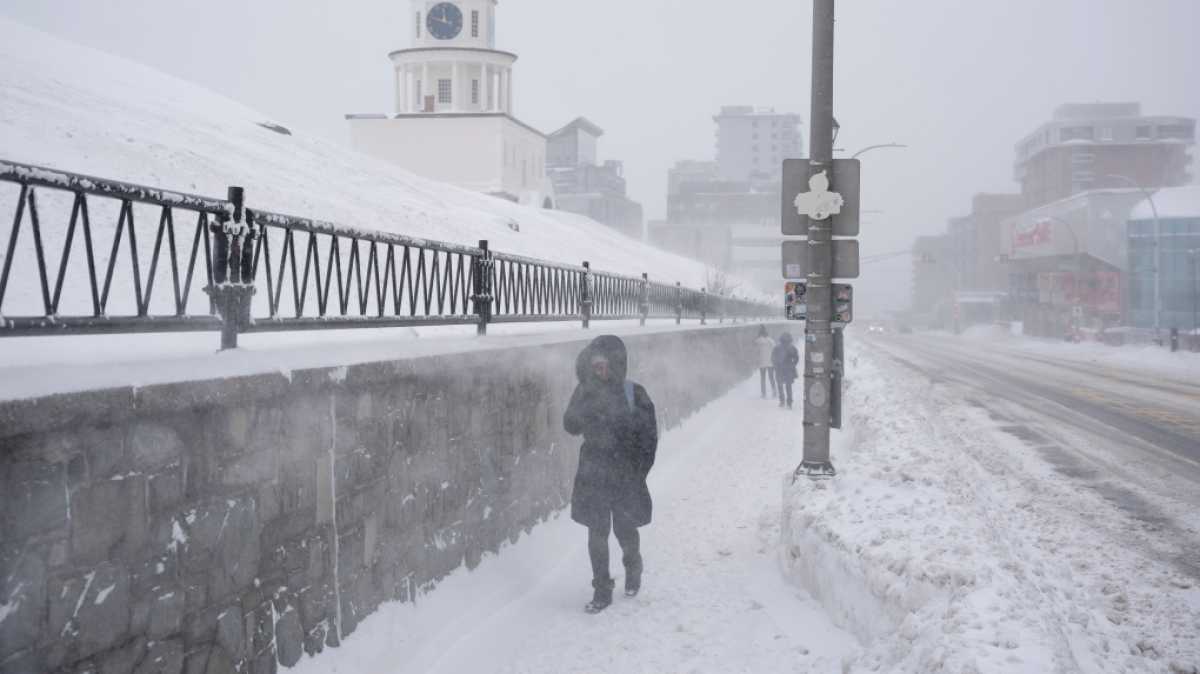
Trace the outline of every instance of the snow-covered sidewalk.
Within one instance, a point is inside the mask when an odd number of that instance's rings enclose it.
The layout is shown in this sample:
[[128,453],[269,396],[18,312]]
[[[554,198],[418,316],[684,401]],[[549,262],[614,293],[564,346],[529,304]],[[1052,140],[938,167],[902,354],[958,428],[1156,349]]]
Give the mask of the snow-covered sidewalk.
[[[298,672],[358,674],[525,672],[619,674],[837,672],[861,650],[856,639],[833,625],[817,602],[785,580],[779,562],[780,485],[798,459],[800,411],[780,411],[773,402],[760,400],[757,380],[746,383],[664,435],[650,483],[655,502],[654,522],[641,531],[646,565],[643,594],[631,600],[618,595],[613,606],[596,617],[581,611],[591,592],[585,530],[564,515],[541,525],[470,572],[462,568],[414,604],[391,604],[366,620],[341,647],[300,663]],[[613,539],[613,570],[620,584],[619,551]]]
[[1055,471],[1039,453],[1003,429],[1012,422],[971,404],[952,385],[923,376],[884,355],[858,350],[851,362],[846,403],[853,431],[837,437],[833,457],[841,475],[831,482],[797,482],[786,501],[784,533],[792,575],[815,594],[838,621],[859,636],[867,647],[847,671],[912,672],[1146,672],[1195,673],[1200,665],[1200,593],[1195,576],[1137,546],[1137,531],[1154,524],[1136,521],[1093,490]]

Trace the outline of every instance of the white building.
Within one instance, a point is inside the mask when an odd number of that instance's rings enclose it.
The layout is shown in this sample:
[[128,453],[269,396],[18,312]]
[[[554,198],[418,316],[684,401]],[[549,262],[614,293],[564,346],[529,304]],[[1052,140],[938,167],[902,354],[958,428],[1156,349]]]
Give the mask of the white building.
[[388,54],[394,70],[394,114],[349,114],[352,144],[360,151],[398,164],[414,173],[523,203],[552,207],[553,191],[545,171],[547,136],[513,116],[512,77],[516,54],[495,49],[496,0],[411,0],[415,24],[411,47]]
[[793,113],[778,113],[772,108],[758,108],[751,106],[724,106],[713,119],[717,124],[717,159],[721,180],[735,182],[776,182],[780,179],[782,163],[785,159],[801,158],[803,154],[803,143],[800,133],[801,116]]

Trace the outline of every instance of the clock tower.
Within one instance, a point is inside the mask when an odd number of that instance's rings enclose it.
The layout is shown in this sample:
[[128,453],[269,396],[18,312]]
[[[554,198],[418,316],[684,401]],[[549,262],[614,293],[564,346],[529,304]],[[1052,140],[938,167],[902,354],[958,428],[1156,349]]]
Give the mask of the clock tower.
[[496,19],[498,0],[410,0],[410,46],[389,53],[393,72],[394,112],[386,115],[348,115],[354,145],[361,151],[393,161],[416,173],[525,203],[545,205],[554,203],[545,170],[547,136],[514,118],[512,78],[517,54],[496,49]]
[[497,0],[411,0],[413,23],[412,47],[389,53],[394,69],[396,111],[401,114],[428,113],[499,112],[512,113],[512,71],[517,55],[495,49],[495,24]]

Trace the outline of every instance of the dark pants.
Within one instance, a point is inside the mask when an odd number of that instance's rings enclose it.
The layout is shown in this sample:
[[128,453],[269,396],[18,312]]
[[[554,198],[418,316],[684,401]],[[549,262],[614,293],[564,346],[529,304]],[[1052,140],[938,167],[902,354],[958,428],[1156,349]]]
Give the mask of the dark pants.
[[[642,569],[642,559],[640,553],[640,539],[638,528],[625,517],[614,511],[611,518],[611,527],[623,551],[623,562],[627,576],[640,576]],[[610,578],[609,569],[609,542],[610,523],[606,521],[602,527],[589,527],[588,546],[593,572],[593,578],[597,580],[606,580]]]
[[781,406],[786,403],[789,407],[793,405],[793,380],[788,380],[778,379],[778,396]]
[[777,396],[778,393],[777,388],[774,367],[760,367],[760,377],[761,393],[764,398],[767,394],[767,383],[769,379],[771,391]]

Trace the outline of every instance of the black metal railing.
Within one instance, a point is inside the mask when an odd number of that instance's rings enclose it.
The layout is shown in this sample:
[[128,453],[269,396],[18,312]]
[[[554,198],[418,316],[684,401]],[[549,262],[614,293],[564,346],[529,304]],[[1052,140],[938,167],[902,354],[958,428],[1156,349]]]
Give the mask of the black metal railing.
[[[577,266],[494,252],[485,240],[472,247],[366,230],[247,208],[242,188],[230,187],[226,199],[212,199],[0,160],[0,205],[13,201],[12,219],[0,272],[0,336],[201,330],[221,330],[223,348],[235,347],[239,333],[308,329],[473,324],[482,335],[492,323],[580,320],[585,328],[594,320],[668,318],[708,320],[771,318],[779,313],[773,306],[650,281],[648,273],[639,278],[593,270],[587,261]],[[197,287],[207,296],[197,300]]]

